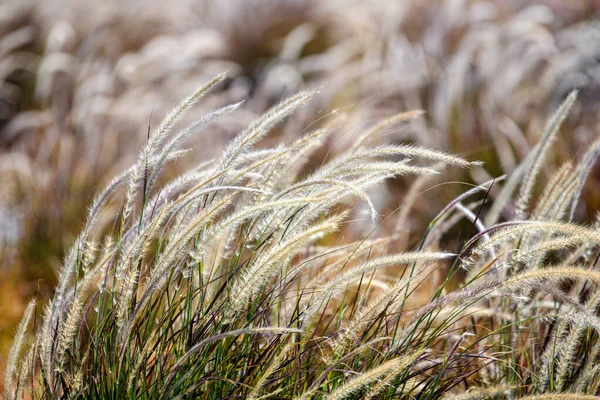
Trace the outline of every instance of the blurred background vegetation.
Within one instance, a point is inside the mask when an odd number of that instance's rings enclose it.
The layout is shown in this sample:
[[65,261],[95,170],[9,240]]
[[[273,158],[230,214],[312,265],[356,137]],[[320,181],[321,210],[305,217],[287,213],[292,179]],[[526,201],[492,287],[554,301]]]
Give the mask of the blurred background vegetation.
[[[42,300],[51,296],[62,257],[81,226],[86,207],[95,191],[133,160],[152,125],[201,82],[221,71],[229,70],[227,82],[189,117],[244,98],[242,110],[193,140],[194,151],[183,164],[214,156],[252,118],[283,98],[303,88],[323,87],[317,99],[279,128],[269,140],[296,135],[331,112],[348,130],[329,146],[332,153],[351,145],[354,135],[377,120],[408,110],[423,109],[426,115],[408,125],[390,127],[380,141],[409,142],[443,149],[486,162],[485,167],[464,172],[455,180],[478,183],[513,170],[541,136],[546,119],[572,89],[580,89],[579,101],[564,126],[550,162],[554,167],[582,152],[599,134],[600,106],[600,0],[480,0],[359,1],[347,0],[217,0],[147,1],[5,0],[0,3],[0,371],[15,328],[28,300],[35,295]],[[407,229],[409,243],[446,202],[467,188],[460,184],[436,187],[424,194]],[[402,179],[379,187],[379,208],[395,210],[405,192]],[[585,188],[584,203],[577,211],[580,220],[592,219],[587,210],[600,207],[599,169]]]

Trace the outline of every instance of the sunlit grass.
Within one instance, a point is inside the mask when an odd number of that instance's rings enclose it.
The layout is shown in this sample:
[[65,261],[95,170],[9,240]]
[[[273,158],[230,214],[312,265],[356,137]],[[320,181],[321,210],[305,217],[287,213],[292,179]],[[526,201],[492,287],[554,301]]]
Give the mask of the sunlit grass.
[[[369,137],[377,128],[365,132],[357,145],[305,175],[301,166],[336,131],[326,127],[307,132],[288,144],[255,150],[254,145],[286,117],[308,102],[314,93],[302,92],[274,106],[235,138],[219,157],[203,162],[167,183],[158,179],[165,164],[183,154],[180,148],[186,136],[206,127],[215,117],[234,112],[237,106],[222,108],[177,133],[171,133],[179,117],[225,77],[220,74],[190,95],[152,131],[135,164],[116,177],[92,202],[85,224],[62,265],[54,297],[38,319],[32,301],[19,328],[7,363],[6,398],[20,398],[26,393],[36,398],[300,398],[487,398],[508,395],[533,399],[570,398],[567,393],[598,394],[599,319],[598,315],[600,273],[594,268],[600,236],[596,228],[572,222],[572,212],[596,156],[595,147],[572,167],[559,169],[540,196],[534,190],[543,160],[577,94],[570,95],[549,122],[541,142],[506,181],[496,179],[467,191],[439,212],[416,247],[399,253],[390,250],[416,200],[408,195],[399,211],[385,218],[399,218],[391,237],[367,234],[347,243],[324,239],[348,230],[356,205],[366,205],[365,221],[381,221],[370,191],[376,184],[401,176],[419,176],[411,193],[419,193],[428,178],[442,168],[480,168],[480,164],[430,148],[401,145],[369,145]],[[438,249],[440,237],[465,218],[476,232],[453,251]],[[112,230],[98,232],[100,214],[120,198],[122,206],[115,212]],[[514,206],[513,219],[498,221],[499,211]],[[495,197],[489,197],[492,184],[503,187]]]

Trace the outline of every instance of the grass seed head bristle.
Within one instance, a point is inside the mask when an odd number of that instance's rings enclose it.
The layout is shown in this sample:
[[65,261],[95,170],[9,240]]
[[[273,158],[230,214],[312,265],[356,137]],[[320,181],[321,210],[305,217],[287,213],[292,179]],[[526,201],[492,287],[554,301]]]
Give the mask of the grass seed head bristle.
[[[35,300],[32,300],[28,305],[23,318],[17,330],[14,341],[9,354],[5,375],[5,396],[8,400],[13,398],[12,392],[11,392],[15,376],[20,368],[19,361],[21,358],[21,354],[25,341],[27,331],[35,310],[36,304]],[[22,360],[23,364],[26,360]]]

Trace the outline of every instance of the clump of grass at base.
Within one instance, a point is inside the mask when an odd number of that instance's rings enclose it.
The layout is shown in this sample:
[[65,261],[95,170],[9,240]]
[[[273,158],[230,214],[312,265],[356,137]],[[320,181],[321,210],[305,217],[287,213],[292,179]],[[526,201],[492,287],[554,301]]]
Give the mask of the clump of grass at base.
[[[179,118],[224,77],[219,75],[195,91],[168,115],[151,134],[136,163],[113,180],[92,202],[86,222],[63,264],[54,298],[45,308],[40,319],[34,319],[35,303],[30,304],[16,337],[5,378],[7,398],[108,398],[298,399],[321,398],[490,398],[504,396],[535,398],[572,398],[564,393],[597,394],[600,386],[596,361],[600,354],[598,309],[600,274],[594,267],[600,235],[596,227],[584,227],[570,221],[570,213],[593,161],[588,155],[578,167],[561,169],[537,203],[533,188],[546,152],[576,95],[570,96],[551,121],[544,139],[518,171],[525,176],[520,192],[511,177],[494,200],[493,213],[509,205],[517,205],[516,219],[484,226],[475,195],[487,193],[487,185],[471,191],[445,208],[431,224],[419,247],[400,253],[387,253],[390,238],[364,237],[353,243],[327,246],[322,239],[343,229],[356,202],[366,203],[373,219],[379,218],[368,189],[394,176],[435,174],[442,163],[463,169],[479,165],[435,149],[398,145],[367,147],[368,139],[306,176],[301,176],[302,164],[332,133],[326,128],[305,133],[293,142],[270,149],[252,148],[279,122],[309,101],[315,93],[301,92],[273,107],[237,136],[218,159],[205,161],[172,181],[159,185],[161,167],[182,154],[180,147],[185,137],[224,113],[233,112],[237,105],[216,111],[180,133],[170,134]],[[460,217],[469,217],[479,230],[458,253],[435,248],[431,237],[442,235]],[[100,213],[120,194],[124,190],[121,211],[115,218],[114,230],[100,237],[95,230]],[[438,286],[430,276],[448,266],[448,273]],[[450,290],[448,283],[463,269],[467,269],[457,288]],[[431,297],[423,302],[415,293],[425,285]],[[388,277],[380,271],[397,268],[400,276]]]

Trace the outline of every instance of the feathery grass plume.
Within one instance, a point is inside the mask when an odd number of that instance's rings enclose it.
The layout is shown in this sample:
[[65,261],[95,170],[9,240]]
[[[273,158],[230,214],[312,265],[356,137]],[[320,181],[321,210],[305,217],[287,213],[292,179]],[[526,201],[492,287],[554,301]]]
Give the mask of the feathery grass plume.
[[404,288],[408,282],[400,281],[381,295],[381,296],[360,309],[352,320],[347,323],[334,343],[332,347],[332,355],[341,357],[348,348],[351,342],[359,339],[366,328],[370,326],[378,315],[386,310],[400,293],[400,290]]
[[345,182],[331,179],[322,179],[320,180],[304,181],[290,187],[277,195],[277,199],[283,197],[293,191],[311,186],[339,186],[346,189],[365,201],[369,209],[372,221],[375,222],[378,214],[372,202],[367,193],[359,187]]
[[549,210],[552,209],[556,200],[560,195],[567,181],[571,179],[574,168],[571,162],[565,162],[551,177],[546,185],[544,190],[536,204],[534,211],[532,213],[531,218],[536,220],[548,218]]
[[37,302],[33,299],[28,305],[25,311],[23,318],[20,323],[10,350],[6,367],[5,376],[5,396],[8,400],[13,398],[11,393],[14,380],[19,368],[20,368],[19,362],[20,358],[23,364],[26,360],[21,359],[21,353],[25,342],[25,338],[29,324],[33,316]]
[[[81,368],[75,372],[72,380],[71,387],[71,391],[75,393],[79,393],[85,390],[88,383],[84,381],[85,371]],[[82,365],[85,365],[89,354],[89,352],[86,352],[82,360]]]
[[[158,148],[178,120],[213,87],[225,79],[225,74],[220,74],[198,88],[186,98],[165,117],[154,131],[149,136],[148,141],[142,150],[134,167],[130,175],[127,190],[124,201],[120,223],[120,230],[122,233],[127,220],[132,211],[132,204],[142,180],[147,173],[149,169],[154,169],[156,165],[149,163],[150,159],[158,150]],[[143,196],[146,196],[149,189],[145,186]]]
[[68,349],[76,343],[73,342],[77,339],[75,336],[79,328],[79,324],[83,313],[83,306],[79,295],[77,296],[72,303],[68,313],[62,324],[58,337],[58,342],[56,346],[56,352],[54,356],[56,360],[57,368],[62,371],[63,364],[68,360],[65,359]]
[[[393,385],[393,381],[397,379],[401,374],[405,372],[405,368],[401,367],[397,369],[392,371],[379,380],[374,386],[367,391],[364,398],[367,400],[375,399],[379,398],[385,390],[389,390]],[[408,380],[403,382],[402,386],[397,388],[393,388],[393,395],[397,396],[413,390],[415,385],[416,384],[411,385]],[[418,363],[418,359],[413,365]]]
[[[131,305],[135,300],[135,296],[139,281],[139,271],[135,269],[128,271],[125,277],[121,293],[119,297],[116,312],[116,324],[121,328],[125,327],[128,322]],[[121,343],[125,339],[122,334],[119,341]],[[125,332],[122,328],[121,331],[121,332]]]
[[[290,168],[304,167],[304,163],[299,160],[306,156],[305,152],[309,152],[313,150],[313,146],[321,146],[323,138],[330,132],[325,129],[318,129],[298,139],[290,145],[275,150],[269,155],[261,157],[257,151],[247,154],[246,157],[252,161],[249,156],[258,156],[256,161],[255,161],[232,177],[232,181],[236,181],[240,178],[248,176],[249,173],[261,167],[276,162],[280,162],[284,161],[288,162]],[[238,164],[243,164],[240,160]],[[293,175],[292,179],[296,178]]]
[[363,388],[378,380],[382,377],[389,374],[397,375],[409,367],[420,357],[427,351],[425,350],[420,350],[411,354],[405,355],[386,361],[379,366],[365,372],[357,377],[350,380],[334,390],[328,395],[325,398],[329,400],[340,400],[359,393]]
[[207,234],[207,237],[192,255],[193,259],[201,259],[201,252],[212,243],[218,234],[224,230],[240,224],[247,219],[271,210],[280,208],[286,210],[292,209],[295,210],[303,208],[312,203],[321,203],[326,199],[321,196],[316,197],[299,197],[288,199],[270,201],[261,203],[257,205],[247,207],[243,207],[236,212],[228,216],[218,223],[211,227]]
[[[469,260],[465,260],[463,264],[469,266],[473,261],[473,257],[478,256],[484,256],[495,248],[514,240],[520,239],[523,234],[527,234],[531,235],[535,233],[543,234],[549,232],[576,237],[581,240],[596,244],[600,243],[600,233],[596,230],[590,228],[568,223],[549,221],[515,221],[489,228],[485,233],[497,228],[498,232],[485,241],[474,247]],[[469,248],[484,234],[480,233],[472,238],[465,246],[465,250]]]
[[563,188],[557,198],[553,200],[553,206],[548,209],[548,219],[559,220],[561,219],[568,213],[568,209],[573,200],[573,197],[575,193],[577,182],[573,181],[570,182],[566,181],[567,185]]
[[[402,367],[392,371],[382,378],[372,387],[366,393],[364,398],[367,400],[380,398],[383,392],[393,386],[394,382],[401,374],[405,372],[405,368]],[[414,379],[409,378],[402,382],[401,386],[392,388],[392,396],[396,396],[408,393],[420,387],[424,389],[426,385],[416,383]],[[416,370],[421,366],[428,364],[435,365],[437,361],[432,361],[424,359],[418,359],[412,365],[413,369]],[[419,367],[420,361],[422,362]]]
[[354,149],[361,147],[365,142],[371,138],[376,136],[382,132],[389,127],[398,124],[398,123],[410,121],[419,117],[424,114],[424,110],[411,110],[413,111],[403,112],[390,117],[383,120],[361,134],[354,142],[352,146],[353,150]]
[[551,118],[540,141],[532,152],[533,156],[532,160],[526,164],[528,168],[525,173],[517,199],[516,206],[516,212],[515,219],[522,220],[526,217],[534,185],[539,174],[548,151],[551,146],[562,123],[566,117],[570,109],[574,104],[577,97],[577,91],[572,91]]
[[363,343],[358,347],[347,353],[341,358],[334,361],[336,362],[325,363],[326,368],[312,381],[310,387],[299,397],[294,398],[297,400],[306,400],[312,398],[317,391],[325,382],[329,375],[341,366],[344,366],[347,361],[370,350],[374,350],[375,346],[380,343],[388,342],[391,338],[383,336],[385,337],[378,337]]
[[479,388],[469,389],[465,394],[448,395],[443,397],[443,400],[479,400],[492,399],[499,396],[506,395],[514,391],[517,388],[513,387],[504,385],[495,386],[484,388]]
[[156,262],[147,280],[144,291],[139,302],[137,303],[134,316],[154,292],[159,289],[160,284],[173,269],[172,261],[178,257],[189,254],[186,246],[198,233],[204,227],[216,219],[229,205],[234,195],[212,204],[212,207],[205,209],[196,216],[185,229],[181,229],[181,233],[175,236],[169,243]]
[[414,252],[412,253],[401,253],[393,255],[379,257],[362,263],[338,274],[321,285],[318,290],[318,295],[306,305],[303,314],[303,319],[310,319],[315,312],[321,307],[327,298],[331,298],[338,294],[349,281],[362,274],[370,272],[375,269],[411,263],[424,262],[432,262],[447,259],[455,256],[456,254],[440,252]]
[[[356,190],[364,191],[378,183],[382,182],[386,179],[411,174],[419,175],[430,174],[437,174],[437,172],[429,168],[415,167],[410,165],[406,165],[402,162],[398,163],[388,162],[371,162],[362,167],[353,167],[348,171],[336,171],[340,179],[351,180],[355,174],[363,174],[363,176],[351,182],[355,190],[347,190],[343,187],[341,193],[339,187],[329,187],[319,192],[327,201],[308,205],[308,207],[300,210],[298,216],[295,220],[295,224],[301,224],[317,215],[329,212],[336,203],[333,199],[337,200],[337,204],[344,205],[355,196]],[[350,172],[348,177],[345,172]]]
[[[589,313],[575,301],[551,284],[543,282],[556,282],[575,279],[578,270],[584,272],[578,279],[585,279],[596,280],[597,276],[588,277],[583,270],[575,268],[562,268],[557,267],[541,270],[529,271],[513,277],[499,280],[485,282],[475,287],[473,282],[469,282],[461,289],[436,297],[429,303],[416,310],[412,317],[396,335],[394,349],[406,342],[426,316],[433,318],[436,314],[441,317],[444,325],[449,326],[457,319],[470,316],[469,312],[473,310],[472,305],[483,300],[490,301],[494,296],[518,302],[523,299],[519,294],[518,289],[527,289],[543,291],[553,296],[564,305],[568,305],[574,310],[575,314],[564,312],[559,315],[561,319],[566,319],[571,323],[574,319],[579,323],[583,324],[587,327],[597,327],[600,320],[594,315]],[[526,316],[524,320],[538,318],[540,315]],[[496,311],[496,316],[501,316],[505,313]],[[453,304],[457,306],[453,308],[446,307]],[[548,308],[554,307],[554,302]],[[535,309],[536,314],[540,311]]]
[[594,380],[597,380],[600,370],[600,365],[594,362],[596,361],[599,353],[599,347],[597,342],[593,347],[591,354],[588,359],[584,367],[578,380],[575,384],[576,390],[581,393],[595,393]]
[[[28,383],[29,378],[32,376],[35,365],[33,358],[35,354],[35,344],[33,344],[23,359],[17,376],[16,382],[16,386],[14,392],[14,399],[20,399],[24,398],[24,394],[25,388]],[[11,396],[6,396],[5,399],[11,399]]]
[[[367,400],[375,399],[379,398],[382,392],[387,389],[388,390],[392,386],[392,382],[402,373],[404,372],[402,368],[398,370],[393,371],[382,378],[371,388],[366,392],[364,399]],[[398,389],[400,390],[395,390],[395,395],[399,395],[404,392],[403,388]],[[403,384],[403,386],[408,388],[410,391],[410,385]]]
[[46,305],[44,306],[44,310],[42,314],[42,325],[39,332],[40,342],[40,368],[45,380],[48,382],[48,386],[51,387],[54,382],[54,372],[53,357],[55,340],[56,336],[53,329],[56,323],[52,313],[53,302],[51,301]]
[[[553,251],[575,248],[586,240],[579,236],[564,237],[560,236],[553,239],[547,239],[542,241],[538,244],[532,245],[522,250],[514,252],[512,255],[511,263],[524,262],[530,262],[533,257],[538,257],[539,262],[543,262],[544,256]],[[540,267],[542,266],[538,265],[536,266]]]
[[149,146],[149,153],[154,153],[165,137],[182,116],[190,109],[216,85],[224,80],[227,74],[226,72],[217,75],[207,82],[199,86],[194,92],[189,95],[164,118],[157,127],[150,135]]
[[[478,161],[467,161],[462,158],[437,150],[422,147],[407,145],[396,145],[394,150],[399,154],[404,156],[421,158],[433,161],[440,161],[450,165],[464,168],[483,165],[483,163]],[[373,148],[375,155],[379,155],[379,153],[385,154],[388,149],[387,147],[383,147],[379,148]]]
[[169,217],[170,208],[171,204],[167,204],[156,213],[149,226],[138,232],[129,231],[132,235],[128,237],[123,246],[121,246],[120,252],[124,260],[116,267],[114,272],[117,279],[120,279],[123,273],[134,266],[139,264],[147,253],[152,241],[166,222]]
[[278,271],[281,264],[292,257],[307,244],[337,230],[340,224],[347,216],[347,214],[340,214],[326,218],[304,230],[287,237],[251,264],[251,266],[242,272],[240,277],[233,283],[230,296],[232,300],[231,307],[231,312],[235,313],[244,308],[251,298],[257,295],[261,290],[273,277]]
[[318,92],[301,92],[291,97],[272,108],[254,122],[243,132],[236,136],[223,153],[219,166],[215,172],[217,174],[228,170],[231,166],[235,164],[237,158],[246,152],[248,148],[255,144],[277,124],[307,102],[312,97]]
[[147,183],[147,188],[152,188],[158,176],[168,159],[170,155],[177,151],[182,144],[190,135],[208,125],[213,121],[228,113],[235,111],[243,102],[240,102],[233,104],[212,112],[192,124],[174,136],[163,148],[157,156],[157,160],[154,164],[152,171]]
[[551,281],[574,280],[586,280],[598,284],[600,283],[600,272],[596,271],[586,270],[574,267],[549,267],[547,268],[524,272],[507,279],[498,283],[498,288],[516,287],[528,285],[531,281]]
[[573,221],[577,205],[580,199],[584,186],[593,167],[600,155],[600,139],[597,139],[591,144],[589,149],[583,157],[578,167],[577,187],[574,194],[569,217],[569,221]]
[[[573,322],[569,325],[566,320],[560,324],[556,329],[561,331],[560,335],[561,339],[557,347],[556,356],[558,360],[556,363],[556,373],[554,376],[554,382],[555,388],[559,391],[563,391],[567,383],[566,381],[575,370],[574,366],[582,361],[578,359],[578,351],[584,344],[584,335],[588,327],[593,326],[593,324],[585,323],[585,315],[573,316]],[[600,293],[596,292],[585,306],[589,314],[593,315],[600,304]],[[570,330],[567,328],[570,325]]]
[[443,162],[447,164],[464,168],[476,165],[482,165],[478,162],[470,162],[456,156],[450,155],[441,151],[426,148],[408,145],[382,145],[369,148],[360,148],[347,152],[333,160],[312,175],[312,179],[317,179],[328,178],[335,175],[340,171],[344,171],[345,168],[354,168],[365,167],[369,165],[376,165],[376,162],[355,164],[364,159],[371,159],[377,157],[403,156],[409,158],[416,157],[432,161]]
[[587,328],[584,324],[571,327],[572,331],[567,337],[564,343],[559,346],[557,366],[556,374],[554,379],[555,383],[555,387],[557,391],[564,391],[569,379],[575,370],[578,363],[579,363],[578,354],[579,348],[584,339],[583,337]]
[[[400,280],[386,290],[378,297],[366,304],[357,311],[352,319],[343,325],[340,333],[332,346],[332,356],[341,357],[349,348],[351,343],[357,341],[374,322],[377,317],[387,310],[393,309],[394,303],[407,292],[410,285],[417,286],[421,282],[416,282],[416,276],[425,275],[424,280],[427,279],[429,268],[420,268],[412,273],[411,278]],[[436,266],[431,262],[432,269]]]
[[[293,348],[297,346],[296,342],[291,341],[286,344],[268,367],[262,372],[253,389],[248,395],[247,400],[256,400],[258,399],[263,388],[267,384],[267,380],[280,368],[281,364],[285,361],[289,354],[288,354]],[[261,396],[260,398],[265,398],[265,396]]]

